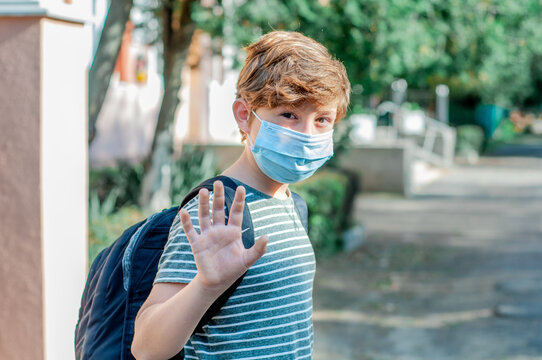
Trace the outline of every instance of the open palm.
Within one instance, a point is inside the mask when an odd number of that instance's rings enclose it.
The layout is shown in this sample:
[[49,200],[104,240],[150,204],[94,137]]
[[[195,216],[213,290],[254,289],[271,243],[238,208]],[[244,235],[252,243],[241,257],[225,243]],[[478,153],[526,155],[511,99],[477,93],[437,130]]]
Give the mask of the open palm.
[[200,189],[199,194],[198,216],[200,231],[199,235],[194,228],[188,212],[182,208],[180,215],[182,225],[191,246],[200,279],[205,286],[215,289],[226,289],[253,265],[266,252],[267,236],[261,236],[250,249],[245,249],[242,240],[242,229],[243,211],[245,200],[245,187],[239,186],[236,190],[235,196],[231,207],[227,225],[225,221],[224,201],[225,203],[224,188],[222,182],[216,181],[213,185],[214,196],[213,201],[212,222],[209,209],[209,193],[207,189]]

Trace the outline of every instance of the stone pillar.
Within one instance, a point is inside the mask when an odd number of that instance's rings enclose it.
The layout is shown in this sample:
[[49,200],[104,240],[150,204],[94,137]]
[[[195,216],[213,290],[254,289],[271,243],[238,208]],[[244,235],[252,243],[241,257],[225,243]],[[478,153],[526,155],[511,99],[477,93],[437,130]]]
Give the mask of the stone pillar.
[[211,80],[211,63],[212,59],[211,40],[209,35],[200,31],[196,31],[191,44],[187,61],[187,65],[190,65],[189,127],[187,136],[185,140],[190,143],[206,144],[209,140],[209,84]]
[[[0,359],[74,359],[73,337],[87,266],[87,137],[86,96],[88,65],[91,42],[83,21],[75,15],[76,6],[60,0],[45,2],[54,9],[48,9],[41,1],[25,1],[17,2],[0,0],[0,111],[0,289]],[[74,6],[62,16],[63,7]]]

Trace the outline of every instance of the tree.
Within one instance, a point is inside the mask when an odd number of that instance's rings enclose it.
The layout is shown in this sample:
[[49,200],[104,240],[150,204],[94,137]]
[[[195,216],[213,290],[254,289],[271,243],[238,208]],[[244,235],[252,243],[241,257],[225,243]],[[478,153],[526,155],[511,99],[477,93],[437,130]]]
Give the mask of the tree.
[[[222,15],[228,11],[218,11],[223,5],[217,1],[212,8],[199,8],[194,19],[199,26],[236,46],[245,46],[263,33],[276,29],[299,31],[322,43],[345,64],[353,89],[352,104],[361,103],[365,94],[385,94],[394,78],[405,78],[411,87],[430,89],[440,83],[446,83],[451,87],[453,97],[474,96],[489,102],[505,105],[522,103],[535,89],[531,72],[536,58],[541,54],[542,34],[542,3],[538,0],[527,0],[520,2],[513,0],[425,0],[421,1],[399,0],[259,0],[238,2],[229,17]],[[222,30],[228,22],[232,32],[225,37]]]
[[129,19],[130,14],[133,4],[133,0],[123,0],[113,1],[111,0],[107,16],[101,34],[99,43],[91,66],[89,70],[88,110],[89,132],[89,145],[93,140],[96,133],[96,122],[104,101],[119,53],[126,24]]
[[[150,154],[145,162],[146,173],[141,198],[142,204],[148,204],[156,187],[163,163],[167,161],[168,148],[172,135],[168,132],[180,101],[178,95],[181,84],[181,72],[195,28],[199,27],[225,43],[240,48],[248,44],[264,33],[275,29],[299,31],[319,41],[345,64],[352,86],[352,108],[364,104],[364,100],[371,94],[385,95],[394,79],[405,78],[411,87],[429,89],[440,83],[447,83],[452,91],[451,96],[457,98],[468,96],[503,105],[520,104],[527,98],[538,98],[532,93],[540,90],[540,76],[530,76],[534,72],[540,72],[536,62],[542,55],[541,4],[539,0],[525,0],[520,3],[515,0],[425,0],[421,1],[401,0],[207,0],[155,0],[153,10],[161,25],[160,41],[162,45],[164,64],[164,93]],[[89,101],[91,109],[91,134],[107,86],[112,69],[118,48],[104,45],[113,42],[104,40],[103,48],[107,55],[106,60],[95,59],[96,73],[90,77],[97,80],[101,87],[91,84],[91,93],[98,101]],[[106,22],[103,38],[113,37],[112,26]],[[119,2],[112,2],[108,21],[114,22],[113,3],[120,7]],[[115,32],[120,47],[122,31]],[[235,59],[240,65],[242,58],[241,51]],[[123,0],[122,4],[131,4],[130,0]],[[119,20],[114,24],[127,22]]]
[[142,187],[140,202],[143,206],[148,206],[152,201],[153,196],[156,192],[161,173],[162,164],[171,161],[167,155],[171,153],[170,148],[172,135],[170,129],[177,108],[180,102],[179,91],[182,85],[181,74],[195,29],[195,25],[191,18],[191,7],[195,0],[162,0],[157,10],[162,26],[161,37],[162,41],[164,65],[163,70],[164,92],[156,125],[150,152],[144,164],[145,172]]

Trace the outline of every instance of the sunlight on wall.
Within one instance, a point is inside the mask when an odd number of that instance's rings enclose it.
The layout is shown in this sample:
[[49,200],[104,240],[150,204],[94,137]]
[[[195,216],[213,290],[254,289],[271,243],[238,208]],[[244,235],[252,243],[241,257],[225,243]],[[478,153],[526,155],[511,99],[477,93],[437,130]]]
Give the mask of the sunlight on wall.
[[240,143],[241,139],[235,119],[233,115],[232,106],[235,99],[237,77],[239,73],[230,72],[226,75],[223,85],[213,79],[209,87],[210,94],[209,97],[209,129],[210,135],[214,142],[221,143]]
[[91,43],[81,40],[86,38],[86,31],[83,26],[44,18],[42,22],[42,125],[41,129],[42,231],[45,349],[47,359],[66,359],[73,358],[73,334],[85,281],[87,264],[87,189],[87,161],[86,84],[86,71]]

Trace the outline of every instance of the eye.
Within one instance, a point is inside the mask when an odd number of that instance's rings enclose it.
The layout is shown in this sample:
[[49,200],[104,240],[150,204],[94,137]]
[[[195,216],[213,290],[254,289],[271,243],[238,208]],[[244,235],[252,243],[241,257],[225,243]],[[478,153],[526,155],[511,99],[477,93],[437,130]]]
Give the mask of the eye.
[[318,118],[315,120],[318,125],[321,126],[327,126],[332,123],[330,119],[329,118],[321,117],[322,118]]
[[281,114],[281,116],[286,118],[289,119],[295,119],[296,117],[293,113],[287,112],[285,112]]

